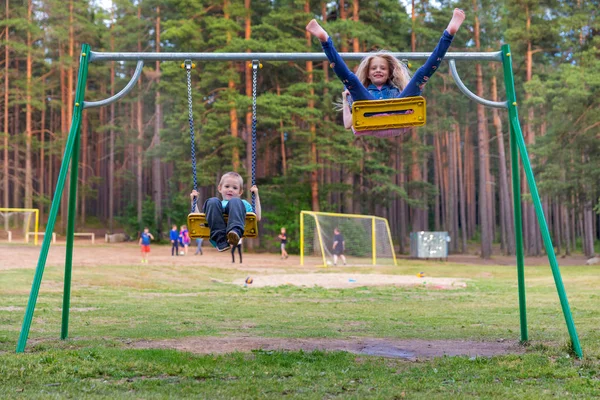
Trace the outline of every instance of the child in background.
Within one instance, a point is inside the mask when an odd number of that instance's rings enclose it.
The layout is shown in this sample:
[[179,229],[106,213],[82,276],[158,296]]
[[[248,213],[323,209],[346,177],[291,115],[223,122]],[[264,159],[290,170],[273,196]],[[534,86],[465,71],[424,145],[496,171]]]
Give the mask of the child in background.
[[184,249],[184,255],[188,255],[188,249],[191,242],[191,239],[189,235],[189,232],[186,225],[182,225],[180,233],[181,241],[183,245]]
[[[252,205],[245,200],[240,199],[243,192],[243,178],[237,172],[228,172],[222,176],[217,189],[222,196],[222,200],[216,197],[210,198],[204,203],[203,210],[206,215],[206,220],[211,232],[210,237],[210,241],[217,249],[220,252],[228,250],[233,245],[237,245],[244,232],[246,213],[253,212]],[[253,185],[250,191],[255,194],[255,204],[256,208],[255,213],[259,222],[261,219],[261,209],[260,200],[257,187]],[[190,195],[193,204],[195,199],[200,195],[195,189]],[[223,214],[228,214],[228,221],[226,224],[224,219]],[[199,212],[197,202],[195,212]]]
[[286,228],[282,227],[280,233],[278,237],[279,238],[281,242],[280,246],[281,252],[281,259],[286,259],[288,258],[288,254],[285,248],[287,243],[287,241]]
[[177,229],[177,225],[173,224],[171,229],[170,232],[170,239],[172,246],[171,251],[171,255],[174,256],[178,256],[179,254],[178,245],[179,237],[179,233]]
[[197,254],[203,255],[202,247],[203,239],[204,238],[196,238],[196,241],[197,249],[195,253],[195,255],[199,255]]
[[344,254],[345,248],[345,241],[343,236],[338,227],[334,229],[333,250],[333,255],[334,265],[337,265],[338,255],[342,260],[344,265],[346,265],[346,259]]
[[231,249],[232,259],[232,263],[235,263],[235,251],[237,247],[240,261],[240,265],[242,262],[242,244],[243,238],[241,238],[238,243],[237,245],[233,245]]
[[150,233],[148,228],[146,227],[142,233],[140,235],[139,245],[141,246],[142,263],[148,263],[148,259],[147,258],[150,251],[150,246],[151,240],[155,239],[154,238],[152,234]]

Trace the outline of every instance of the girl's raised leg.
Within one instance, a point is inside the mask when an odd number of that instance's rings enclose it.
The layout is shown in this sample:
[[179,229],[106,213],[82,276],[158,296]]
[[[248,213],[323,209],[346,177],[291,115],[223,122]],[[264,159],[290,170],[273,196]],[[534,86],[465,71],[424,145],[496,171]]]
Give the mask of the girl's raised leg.
[[436,72],[453,40],[454,35],[461,25],[465,18],[464,11],[457,8],[453,11],[453,16],[436,47],[431,54],[424,65],[417,70],[408,84],[402,91],[398,97],[409,97],[422,95],[421,94],[430,77]]
[[331,39],[327,33],[318,23],[315,19],[312,19],[306,27],[307,31],[318,38],[321,42],[322,47],[334,72],[349,91],[354,101],[355,100],[373,100],[375,99],[369,92],[358,78],[347,66],[335,48]]

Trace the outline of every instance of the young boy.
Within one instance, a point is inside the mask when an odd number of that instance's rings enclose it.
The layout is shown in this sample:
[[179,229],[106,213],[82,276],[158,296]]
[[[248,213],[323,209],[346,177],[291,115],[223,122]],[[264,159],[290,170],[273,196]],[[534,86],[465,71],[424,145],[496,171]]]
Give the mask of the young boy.
[[[237,172],[228,172],[222,176],[217,189],[222,196],[222,200],[216,197],[211,198],[206,201],[203,206],[203,211],[206,215],[206,220],[211,232],[210,241],[220,252],[228,250],[232,246],[237,245],[244,232],[246,213],[253,212],[251,204],[241,198],[243,191],[243,178]],[[261,209],[257,186],[252,186],[250,191],[255,194],[255,212],[259,222],[261,219]],[[190,195],[193,204],[195,198],[199,196],[198,192],[194,190]],[[228,221],[226,224],[224,219],[223,214],[228,214]],[[199,212],[197,204],[195,212]]]
[[176,223],[175,225],[174,223],[170,232],[170,240],[172,244],[172,247],[171,252],[172,256],[178,256],[179,254],[178,248],[179,234]]
[[344,265],[346,265],[346,259],[344,255],[345,247],[345,241],[343,236],[338,228],[334,228],[333,251],[333,255],[334,265],[338,265],[337,264],[338,255],[342,260]]
[[287,239],[286,228],[282,227],[280,231],[280,233],[278,237],[280,239],[281,259],[286,259],[288,258],[288,254],[285,248],[287,243]]
[[238,241],[240,242],[236,245],[232,245],[231,249],[232,259],[232,263],[235,263],[235,253],[237,247],[240,261],[240,265],[242,262],[242,244],[243,238],[242,238]]
[[147,258],[150,251],[150,247],[151,239],[154,240],[154,236],[150,233],[148,228],[146,227],[142,233],[141,232],[139,243],[141,247],[142,263],[148,263],[148,259]]
[[196,241],[197,249],[195,253],[195,255],[199,255],[197,254],[203,255],[202,247],[203,239],[204,238],[196,238]]

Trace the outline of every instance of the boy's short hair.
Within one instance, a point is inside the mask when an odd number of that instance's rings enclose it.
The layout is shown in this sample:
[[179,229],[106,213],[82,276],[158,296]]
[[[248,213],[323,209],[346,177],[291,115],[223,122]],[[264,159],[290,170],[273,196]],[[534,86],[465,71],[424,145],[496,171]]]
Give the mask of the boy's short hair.
[[230,177],[234,178],[239,179],[241,189],[242,187],[243,189],[243,180],[242,176],[238,173],[233,171],[231,171],[222,175],[221,180],[220,178],[219,186],[222,185],[225,178],[226,177]]

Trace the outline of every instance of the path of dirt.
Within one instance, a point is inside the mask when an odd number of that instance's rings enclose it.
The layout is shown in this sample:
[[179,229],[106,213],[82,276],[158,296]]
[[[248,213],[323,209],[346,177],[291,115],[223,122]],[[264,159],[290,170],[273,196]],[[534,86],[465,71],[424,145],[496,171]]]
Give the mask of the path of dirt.
[[307,339],[277,338],[247,337],[191,337],[189,338],[158,340],[152,341],[146,340],[133,342],[129,344],[132,348],[143,349],[172,349],[200,354],[222,354],[234,352],[249,352],[253,350],[274,351],[313,351],[317,350],[326,351],[343,351],[361,355],[379,356],[393,358],[400,358],[415,361],[421,359],[430,359],[436,357],[451,356],[487,357],[510,354],[520,354],[524,352],[524,348],[515,341],[508,341],[501,339],[495,342],[466,341],[456,340],[427,340],[413,339],[409,340],[395,339],[368,338],[332,339],[313,338]]
[[[283,261],[277,254],[261,253],[243,253],[243,264],[239,264],[239,260],[236,256],[236,263],[231,263],[231,255],[218,253],[215,249],[205,246],[203,255],[194,256],[194,248],[190,248],[188,255],[175,257],[170,256],[170,246],[163,246],[152,245],[148,264],[172,266],[170,265],[196,266],[200,264],[205,266],[232,269],[277,272],[276,268],[297,268],[303,271],[315,270],[316,265],[311,265],[311,261],[321,261],[317,257],[313,260],[309,259],[306,266],[299,266],[299,256],[291,256]],[[92,245],[76,242],[73,257],[73,266],[94,267],[106,265],[111,265],[115,266],[140,264],[140,257],[139,246],[134,243],[100,244]],[[0,270],[15,269],[35,269],[40,253],[40,246],[9,244],[0,242]],[[515,266],[516,262],[514,257],[502,256],[495,256],[489,260],[485,260],[476,255],[452,255],[444,262],[434,260],[428,261],[434,263],[456,263],[487,266]],[[51,245],[47,258],[46,266],[63,266],[65,261],[65,243]],[[586,259],[582,255],[564,258],[559,258],[559,265],[563,266],[578,265],[585,265]],[[526,257],[525,266],[548,265],[547,257]],[[428,262],[423,260],[415,260],[404,257],[399,257],[398,266],[409,265],[415,262]],[[319,267],[320,272],[326,270]]]
[[[435,289],[452,289],[465,288],[467,285],[464,279],[436,277],[420,277],[409,275],[395,275],[375,274],[353,273],[328,273],[308,274],[303,274],[252,275],[252,284],[246,286],[256,287],[277,286],[289,285],[309,287],[316,286],[327,288],[344,288],[370,286],[424,286]],[[233,280],[232,284],[243,285],[246,283],[244,279]]]

